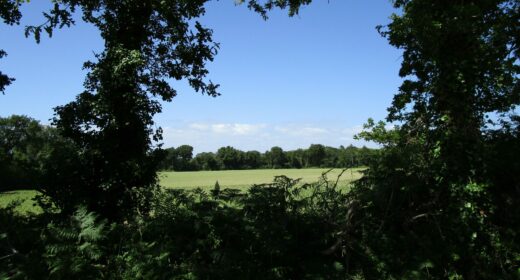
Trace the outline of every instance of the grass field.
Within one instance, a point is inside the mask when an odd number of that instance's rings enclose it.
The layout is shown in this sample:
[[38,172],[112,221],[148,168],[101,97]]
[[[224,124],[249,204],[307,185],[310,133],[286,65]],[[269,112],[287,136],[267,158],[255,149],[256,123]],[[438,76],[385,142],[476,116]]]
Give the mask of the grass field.
[[[211,171],[177,172],[162,172],[158,173],[160,185],[166,188],[172,188],[193,189],[199,187],[206,190],[213,188],[217,180],[222,188],[232,188],[245,189],[254,184],[271,183],[276,175],[283,175],[294,179],[301,178],[304,183],[316,182],[322,174],[330,169],[316,169],[275,169],[241,170]],[[38,208],[34,207],[32,199],[37,193],[35,190],[19,190],[0,193],[0,208],[3,208],[15,201],[22,202],[15,208],[18,213],[35,213],[40,212]],[[345,171],[340,179],[339,184],[347,187],[349,183],[360,178],[362,168],[356,168]],[[327,178],[331,180],[336,180],[342,169],[335,169],[327,174]]]
[[[308,183],[318,181],[322,173],[330,169],[317,169],[268,169],[246,170],[207,171],[181,172],[159,172],[160,185],[167,188],[177,188],[190,189],[198,187],[205,189],[213,188],[217,180],[222,188],[246,188],[254,184],[271,183],[276,175],[283,175],[294,179],[301,178],[303,182]],[[346,171],[340,178],[340,184],[345,185],[362,177],[360,172],[364,168],[354,168]],[[326,175],[328,179],[335,180],[340,173],[342,169],[334,169]]]
[[41,211],[38,207],[34,205],[34,201],[32,199],[36,196],[38,192],[33,190],[19,190],[15,191],[11,191],[0,193],[0,208],[6,208],[9,204],[14,203],[20,203],[14,209],[19,213],[38,213]]

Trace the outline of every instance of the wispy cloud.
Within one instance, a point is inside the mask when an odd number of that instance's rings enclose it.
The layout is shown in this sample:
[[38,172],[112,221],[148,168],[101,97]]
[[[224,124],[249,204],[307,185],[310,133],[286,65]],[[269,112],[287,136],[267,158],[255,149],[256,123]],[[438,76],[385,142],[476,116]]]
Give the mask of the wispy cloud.
[[188,125],[188,127],[193,129],[195,130],[199,130],[203,131],[208,129],[211,127],[207,124],[201,123],[192,123]]
[[277,126],[273,129],[277,132],[293,136],[311,137],[321,135],[329,134],[330,132],[329,130],[324,128],[307,126],[290,125],[288,126]]
[[232,123],[217,123],[213,124],[207,123],[191,123],[186,126],[195,131],[208,132],[212,132],[221,134],[244,135],[252,135],[261,132],[262,129],[267,126],[264,124],[254,124]]
[[220,123],[218,124],[212,124],[211,126],[211,130],[216,133],[236,135],[254,135],[262,131],[262,129],[266,127],[266,125],[262,124],[246,124],[234,123],[232,124]]
[[194,147],[195,152],[211,151],[215,151],[220,147],[229,145],[244,150],[255,150],[264,151],[269,149],[274,146],[279,146],[286,150],[290,150],[300,148],[305,148],[312,144],[317,143],[337,147],[341,145],[347,146],[351,144],[358,145],[367,145],[366,142],[353,140],[353,136],[361,131],[362,126],[348,127],[320,126],[313,124],[299,124],[295,123],[270,125],[261,123],[227,123],[198,122],[194,123],[180,123],[174,126],[164,127],[164,146],[167,147],[188,144]]

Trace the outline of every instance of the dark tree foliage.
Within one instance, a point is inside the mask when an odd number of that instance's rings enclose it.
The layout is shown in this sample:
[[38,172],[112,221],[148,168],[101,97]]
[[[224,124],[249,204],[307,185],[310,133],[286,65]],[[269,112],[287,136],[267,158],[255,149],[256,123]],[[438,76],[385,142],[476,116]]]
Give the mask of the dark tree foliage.
[[520,103],[520,88],[518,82],[520,68],[518,64],[520,35],[519,11],[520,5],[517,1],[489,1],[440,2],[434,1],[395,1],[395,7],[404,10],[403,16],[394,15],[391,22],[387,27],[379,29],[382,35],[388,38],[390,44],[403,50],[403,60],[399,75],[405,79],[394,99],[389,111],[388,120],[404,122],[403,128],[413,134],[424,138],[425,151],[438,151],[430,155],[432,161],[437,161],[447,180],[465,182],[476,173],[480,173],[484,163],[481,158],[483,137],[481,131],[487,120],[494,121],[487,114],[494,113],[507,113]]
[[216,154],[217,159],[222,163],[222,168],[225,169],[230,170],[239,169],[241,168],[244,154],[245,153],[241,151],[230,146],[226,146],[219,149]]
[[[19,10],[20,1],[8,0],[0,1],[0,17],[5,24],[12,25],[18,24],[21,17],[21,14]],[[0,93],[5,93],[5,87],[11,84],[15,79],[8,76],[0,71]],[[0,49],[0,60],[8,54],[4,50]]]
[[273,168],[281,168],[286,167],[286,163],[287,161],[285,153],[281,147],[275,146],[265,153],[266,162],[268,167]]
[[0,118],[0,191],[4,191],[13,189],[36,188],[35,184],[37,180],[37,172],[40,162],[41,152],[46,141],[46,129],[40,125],[37,121],[24,116],[13,116],[6,118]]
[[262,155],[260,152],[256,151],[246,151],[244,157],[244,161],[245,169],[255,169],[260,168],[263,164],[262,159]]
[[60,193],[53,197],[57,202],[70,201],[71,205],[86,204],[88,208],[106,217],[117,219],[142,207],[141,211],[146,211],[146,198],[156,184],[156,173],[159,155],[150,141],[161,139],[161,130],[153,130],[153,116],[162,109],[154,97],[169,101],[177,94],[166,79],[186,79],[195,90],[213,96],[217,95],[217,85],[205,81],[206,74],[205,63],[212,60],[218,48],[212,41],[210,29],[204,27],[194,19],[204,14],[203,1],[80,1],[56,1],[54,9],[45,15],[48,20],[45,25],[27,28],[27,34],[33,34],[38,41],[42,30],[51,34],[53,28],[72,24],[71,12],[81,8],[84,21],[96,25],[105,41],[105,50],[97,56],[98,62],[85,62],[85,68],[90,70],[85,83],[86,90],[80,94],[74,102],[56,108],[55,124],[63,135],[73,140],[78,147],[78,159],[81,165],[75,174],[75,180],[65,177],[47,189],[67,189],[72,191]]
[[11,25],[15,24],[19,24],[19,21],[22,15],[19,9],[20,6],[23,1],[9,0],[4,0],[0,2],[0,16],[6,25],[7,24]]
[[519,275],[517,270],[520,253],[516,233],[520,228],[518,222],[520,214],[514,205],[519,203],[520,183],[517,176],[510,176],[505,181],[502,175],[520,173],[520,169],[510,155],[518,149],[518,124],[513,110],[520,102],[518,79],[520,72],[518,51],[520,4],[516,1],[414,1],[394,1],[395,7],[401,9],[402,13],[393,15],[391,24],[379,29],[391,44],[403,50],[403,60],[399,75],[405,79],[389,108],[388,121],[397,121],[401,125],[387,131],[384,122],[376,123],[369,121],[360,137],[384,145],[382,160],[371,166],[365,177],[352,192],[365,207],[361,213],[365,218],[360,235],[369,251],[365,271],[371,271],[379,278],[397,277],[403,279],[425,278],[486,279],[516,279]]
[[286,154],[288,162],[288,165],[292,168],[302,168],[307,166],[305,154],[305,151],[302,149],[296,149],[298,150],[291,151],[287,151]]
[[297,15],[301,6],[310,4],[313,0],[246,0],[238,0],[235,2],[241,4],[247,2],[249,8],[254,11],[260,14],[266,20],[268,16],[268,11],[274,8],[288,9],[289,13],[289,16]]
[[164,170],[187,171],[197,169],[195,162],[193,162],[193,147],[188,145],[182,145],[176,148],[169,148],[164,150],[165,155],[161,161],[159,165],[159,169]]
[[197,170],[217,170],[221,169],[221,164],[217,159],[216,154],[212,153],[203,152],[196,155],[193,160],[193,164]]
[[310,166],[318,167],[322,165],[326,155],[325,147],[323,145],[319,144],[312,144],[306,152],[307,154],[308,162]]
[[[0,92],[3,93],[5,92],[5,87],[10,85],[14,80],[14,78],[9,77],[0,71]],[[1,50],[0,51],[0,59],[7,55],[5,51]]]
[[49,179],[58,175],[66,170],[53,169],[54,166],[67,162],[64,158],[67,158],[66,154],[75,152],[72,143],[61,137],[55,128],[41,125],[38,121],[25,116],[14,115],[6,118],[0,118],[0,191],[19,189],[40,189]]

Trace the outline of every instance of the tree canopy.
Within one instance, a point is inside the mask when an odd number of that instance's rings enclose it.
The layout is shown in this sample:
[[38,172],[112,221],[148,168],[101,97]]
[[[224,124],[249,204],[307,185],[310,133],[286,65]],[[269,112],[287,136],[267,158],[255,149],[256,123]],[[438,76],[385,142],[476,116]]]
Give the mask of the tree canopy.
[[449,2],[420,1],[395,1],[394,6],[405,11],[402,15],[393,14],[391,23],[387,26],[378,28],[382,35],[388,38],[390,44],[403,50],[403,59],[399,75],[405,78],[389,109],[388,121],[403,122],[403,128],[415,135],[423,134],[425,149],[438,152],[430,155],[439,159],[441,168],[456,180],[466,181],[468,177],[482,169],[483,162],[480,157],[483,137],[481,131],[488,125],[500,124],[501,120],[520,104],[520,90],[518,79],[520,72],[519,61],[519,14],[520,4],[516,1],[467,1],[450,3]]
[[[21,13],[18,8],[20,6],[20,2],[11,0],[0,1],[0,17],[5,24],[11,25],[18,24],[21,17]],[[0,93],[5,93],[5,87],[11,84],[15,79],[8,76],[0,71]],[[8,54],[4,50],[0,49],[0,59],[1,59]]]

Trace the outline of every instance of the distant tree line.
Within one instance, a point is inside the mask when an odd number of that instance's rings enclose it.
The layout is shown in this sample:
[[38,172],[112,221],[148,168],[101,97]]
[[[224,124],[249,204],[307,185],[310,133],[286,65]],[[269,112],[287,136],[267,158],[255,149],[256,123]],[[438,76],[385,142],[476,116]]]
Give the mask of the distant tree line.
[[163,150],[164,156],[160,164],[160,170],[188,171],[207,170],[226,170],[272,168],[309,168],[313,167],[334,168],[345,168],[361,166],[366,166],[377,157],[379,153],[379,149],[371,149],[364,146],[360,148],[351,145],[346,147],[342,146],[338,148],[326,146],[319,144],[312,144],[306,149],[300,149],[288,151],[284,151],[281,147],[275,146],[263,153],[256,151],[243,151],[230,146],[222,147],[218,149],[216,153],[210,152],[203,152],[194,156],[193,151],[193,147],[189,145],[182,145],[176,148],[173,147]]
[[75,149],[70,141],[62,137],[54,127],[43,125],[36,120],[27,116],[17,115],[13,115],[5,118],[0,117],[0,192],[9,190],[20,189],[35,189],[44,184],[52,184],[57,176],[68,173],[73,175],[73,171],[67,170],[66,166],[71,166],[71,162],[75,160],[71,155],[74,153]]

